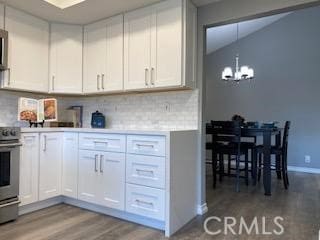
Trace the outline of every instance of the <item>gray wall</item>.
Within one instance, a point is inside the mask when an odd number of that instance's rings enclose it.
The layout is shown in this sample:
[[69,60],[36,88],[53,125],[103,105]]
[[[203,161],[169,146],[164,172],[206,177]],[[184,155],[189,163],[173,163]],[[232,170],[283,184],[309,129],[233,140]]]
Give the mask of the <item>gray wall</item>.
[[[297,11],[280,20],[241,40],[237,43],[230,45],[207,56],[206,61],[206,106],[205,111],[207,120],[213,119],[228,120],[234,113],[242,114],[247,120],[270,121],[279,121],[282,125],[285,120],[292,120],[292,129],[290,137],[289,154],[289,165],[294,166],[320,168],[320,126],[318,122],[320,115],[319,105],[320,99],[320,49],[319,45],[320,41],[320,6]],[[225,66],[234,66],[234,57],[236,53],[240,53],[240,60],[243,65],[249,65],[256,70],[256,78],[252,83],[245,82],[238,85],[227,83],[221,81],[221,72]],[[311,155],[311,163],[307,165],[304,161],[304,155]]]
[[198,167],[199,183],[198,202],[202,207],[206,207],[206,167],[205,160],[206,156],[205,145],[206,140],[205,131],[205,103],[206,95],[205,91],[206,85],[206,80],[204,77],[204,55],[205,51],[204,32],[204,28],[209,25],[216,24],[220,24],[227,21],[238,21],[241,19],[251,19],[257,16],[266,16],[272,13],[278,13],[287,11],[293,8],[301,8],[315,4],[320,4],[320,0],[241,0],[225,0],[218,2],[203,6],[198,9],[198,29],[197,44],[198,48],[197,65],[197,85],[199,89],[200,98],[199,99],[199,133],[198,138],[199,148],[199,163]]

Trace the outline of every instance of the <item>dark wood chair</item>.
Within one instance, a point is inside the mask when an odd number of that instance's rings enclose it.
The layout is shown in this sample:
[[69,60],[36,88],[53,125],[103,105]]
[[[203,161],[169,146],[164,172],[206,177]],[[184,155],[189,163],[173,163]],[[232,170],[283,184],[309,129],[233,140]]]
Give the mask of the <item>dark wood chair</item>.
[[[288,144],[289,132],[291,124],[291,122],[290,121],[286,121],[283,135],[282,144],[278,145],[272,146],[271,150],[271,154],[276,156],[276,163],[271,165],[271,169],[277,171],[278,178],[283,180],[284,185],[285,189],[287,189],[289,185],[288,171],[287,168],[287,158]],[[263,146],[256,146],[256,151],[258,155],[258,180],[260,180],[261,176],[261,171],[263,167],[262,154],[263,150]]]
[[[212,137],[212,142],[207,143],[207,149],[212,150],[212,159],[213,181],[213,187],[216,188],[217,171],[219,174],[219,178],[220,182],[225,174],[224,171],[224,155],[235,156],[236,162],[236,175],[235,173],[236,181],[236,190],[239,191],[240,173],[241,170],[245,170],[245,178],[247,186],[248,184],[248,148],[241,148],[241,123],[238,121],[211,121],[210,128],[210,133]],[[241,169],[240,168],[240,157],[245,155],[245,169]]]

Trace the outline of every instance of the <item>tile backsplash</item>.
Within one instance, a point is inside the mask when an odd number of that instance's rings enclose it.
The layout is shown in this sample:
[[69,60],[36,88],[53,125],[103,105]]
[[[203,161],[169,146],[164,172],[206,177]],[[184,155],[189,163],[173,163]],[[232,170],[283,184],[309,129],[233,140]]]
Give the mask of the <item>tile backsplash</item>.
[[83,105],[84,109],[84,127],[90,127],[91,118],[91,114],[97,110],[101,112],[106,116],[107,128],[120,129],[198,129],[198,90],[188,91],[182,91],[155,93],[131,94],[126,95],[104,96],[91,97],[72,99],[67,100],[69,105]]
[[[106,116],[107,124],[107,128],[118,129],[153,129],[157,130],[166,129],[198,129],[198,99],[199,97],[198,90],[179,91],[152,93],[118,95],[87,97],[58,97],[58,103],[59,111],[58,115],[60,121],[67,121],[68,115],[66,112],[67,107],[73,105],[83,105],[84,109],[84,127],[90,127],[91,117],[91,113],[98,110]],[[39,99],[48,96],[33,94],[6,91],[0,90],[0,126],[29,126],[24,122],[17,122],[18,97],[27,97]]]

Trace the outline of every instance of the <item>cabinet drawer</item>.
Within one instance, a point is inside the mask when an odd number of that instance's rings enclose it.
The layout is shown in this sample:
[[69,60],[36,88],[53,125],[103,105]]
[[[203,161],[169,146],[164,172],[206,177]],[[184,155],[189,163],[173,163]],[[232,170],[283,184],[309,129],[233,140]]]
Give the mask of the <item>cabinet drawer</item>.
[[161,136],[147,136],[129,135],[127,138],[127,152],[129,153],[146,155],[161,156],[165,156],[165,137]]
[[111,134],[80,134],[79,139],[79,144],[80,149],[88,150],[92,150],[116,152],[125,152],[125,136],[123,135]]
[[165,188],[165,158],[163,157],[137,155],[127,154],[126,173],[126,181],[129,183],[138,184],[151,187],[160,188]]
[[164,190],[130,184],[126,184],[126,211],[132,213],[147,217],[159,220],[164,221],[165,217],[165,195]]

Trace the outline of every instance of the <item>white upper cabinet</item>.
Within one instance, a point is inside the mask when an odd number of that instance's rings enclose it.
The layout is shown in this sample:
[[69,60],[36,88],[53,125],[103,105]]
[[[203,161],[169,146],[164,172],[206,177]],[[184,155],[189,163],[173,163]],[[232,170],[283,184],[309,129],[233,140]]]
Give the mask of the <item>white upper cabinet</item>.
[[124,23],[124,29],[125,33],[124,38],[124,86],[126,90],[135,89],[143,89],[149,86],[150,80],[151,49],[151,31],[152,9],[150,6],[145,8],[141,9],[125,14]]
[[[161,89],[183,87],[193,87],[194,83],[195,71],[196,41],[194,40],[196,36],[196,8],[187,0],[168,0],[152,6],[131,12],[125,15],[124,30],[125,30],[124,53],[124,82],[125,90],[138,89]],[[191,27],[187,27],[190,23]]]
[[151,75],[150,82],[153,87],[163,87],[178,86],[182,85],[182,18],[182,9],[181,0],[168,1],[155,5],[152,18],[151,59]]
[[50,60],[50,92],[57,93],[73,94],[74,93],[82,93],[82,48],[83,30],[82,26],[75,25],[57,24],[51,24],[51,37]]
[[3,87],[13,89],[40,92],[48,92],[48,75],[49,37],[49,25],[47,22],[10,7],[6,7],[5,16],[5,28],[9,33],[8,71],[4,72]]
[[85,26],[84,31],[84,93],[110,92],[119,91],[123,90],[123,14],[115,17]]
[[2,88],[26,91],[65,94],[81,94],[112,93],[128,91],[170,90],[174,89],[195,87],[197,44],[196,40],[197,10],[190,0],[168,0],[91,24],[84,26],[65,24],[52,24],[10,7],[4,7],[0,3],[0,28],[2,24],[9,33],[9,70],[0,73]]

